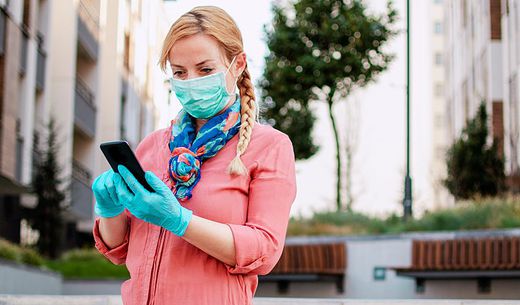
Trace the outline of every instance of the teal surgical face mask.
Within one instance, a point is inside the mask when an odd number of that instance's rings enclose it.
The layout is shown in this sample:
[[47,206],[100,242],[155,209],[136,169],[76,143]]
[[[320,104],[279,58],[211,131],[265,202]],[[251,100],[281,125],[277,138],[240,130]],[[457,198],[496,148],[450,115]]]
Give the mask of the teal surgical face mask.
[[226,76],[236,57],[236,55],[225,72],[219,72],[209,75],[201,77],[184,80],[170,78],[171,88],[175,93],[183,108],[192,116],[199,119],[207,119],[212,117],[223,109],[228,102],[232,93],[227,93],[226,82]]

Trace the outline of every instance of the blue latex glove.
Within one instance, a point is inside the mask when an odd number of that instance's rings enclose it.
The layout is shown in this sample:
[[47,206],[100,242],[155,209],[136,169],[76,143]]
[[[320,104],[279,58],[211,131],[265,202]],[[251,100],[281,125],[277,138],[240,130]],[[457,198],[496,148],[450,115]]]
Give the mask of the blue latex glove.
[[123,212],[125,207],[119,202],[116,192],[116,187],[114,183],[114,177],[120,176],[111,169],[104,172],[96,178],[92,185],[92,189],[96,200],[95,207],[95,213],[100,216],[108,218],[117,216]]
[[163,227],[168,230],[179,236],[183,236],[187,228],[192,216],[192,211],[184,207],[182,207],[173,193],[164,182],[159,179],[152,171],[145,171],[145,178],[148,183],[156,192],[150,192],[145,189],[129,171],[125,166],[119,164],[118,169],[120,177],[116,175],[114,181],[116,185],[117,196],[126,208],[136,217],[150,223]]

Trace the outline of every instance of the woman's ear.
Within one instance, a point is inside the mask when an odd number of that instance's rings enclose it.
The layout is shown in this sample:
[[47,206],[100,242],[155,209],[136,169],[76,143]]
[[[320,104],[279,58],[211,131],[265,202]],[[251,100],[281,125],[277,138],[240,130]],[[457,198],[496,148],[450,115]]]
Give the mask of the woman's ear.
[[236,56],[236,62],[234,70],[234,74],[236,78],[239,78],[242,73],[246,68],[247,62],[246,54],[243,52],[242,52]]

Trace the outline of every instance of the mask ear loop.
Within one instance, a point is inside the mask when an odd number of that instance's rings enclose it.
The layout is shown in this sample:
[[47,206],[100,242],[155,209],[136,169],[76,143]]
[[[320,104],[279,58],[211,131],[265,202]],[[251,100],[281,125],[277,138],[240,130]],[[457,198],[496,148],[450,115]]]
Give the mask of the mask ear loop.
[[[230,64],[227,69],[225,73],[226,76],[229,71],[229,70],[233,64],[237,56],[234,56],[231,63]],[[237,86],[238,77],[234,77],[235,79],[233,91],[235,91],[235,90]],[[227,92],[227,88],[226,86],[226,90]],[[230,93],[233,94],[235,93]]]

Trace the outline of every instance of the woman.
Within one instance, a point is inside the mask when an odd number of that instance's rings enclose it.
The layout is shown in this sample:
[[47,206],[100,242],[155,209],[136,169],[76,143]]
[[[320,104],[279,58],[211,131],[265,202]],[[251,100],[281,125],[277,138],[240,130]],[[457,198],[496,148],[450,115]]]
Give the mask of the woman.
[[173,74],[171,85],[183,108],[167,128],[154,131],[141,141],[136,150],[136,156],[146,172],[146,179],[156,192],[148,192],[122,165],[118,169],[119,174],[109,170],[97,177],[92,186],[96,199],[95,210],[98,215],[93,230],[96,248],[114,264],[125,264],[132,278],[122,284],[123,304],[201,304],[223,305],[251,304],[258,284],[258,274],[268,274],[280,258],[284,244],[290,209],[296,194],[294,154],[292,144],[287,135],[269,126],[258,123],[253,87],[248,70],[240,31],[230,16],[222,9],[207,6],[195,8],[181,16],[172,26],[164,41],[160,64],[164,72],[169,63]]

